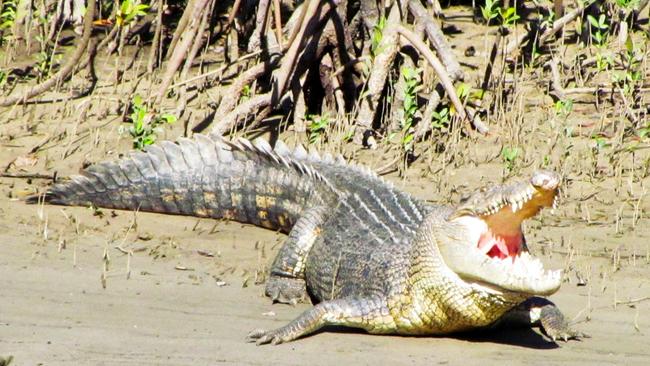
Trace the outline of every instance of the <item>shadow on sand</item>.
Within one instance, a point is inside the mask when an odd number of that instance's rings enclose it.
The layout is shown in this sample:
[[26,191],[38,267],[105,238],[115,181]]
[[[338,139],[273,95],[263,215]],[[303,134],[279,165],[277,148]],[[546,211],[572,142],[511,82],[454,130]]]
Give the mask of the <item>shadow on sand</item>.
[[[513,329],[493,329],[477,330],[454,334],[446,336],[403,336],[403,338],[415,337],[422,338],[430,338],[434,343],[437,338],[450,338],[462,341],[474,343],[488,343],[503,344],[525,348],[530,348],[543,350],[546,349],[554,349],[559,348],[559,345],[544,336],[531,328],[517,328]],[[322,333],[339,333],[367,335],[366,332],[360,329],[330,326],[319,330],[307,337],[317,336]],[[401,337],[398,335],[387,335],[390,336]]]

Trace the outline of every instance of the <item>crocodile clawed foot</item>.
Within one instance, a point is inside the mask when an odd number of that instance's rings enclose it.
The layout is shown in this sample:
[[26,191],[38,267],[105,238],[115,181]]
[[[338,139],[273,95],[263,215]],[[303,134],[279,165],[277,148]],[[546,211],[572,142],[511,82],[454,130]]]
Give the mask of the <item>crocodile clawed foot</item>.
[[293,338],[285,334],[279,329],[268,331],[261,329],[256,329],[249,333],[246,338],[246,342],[255,342],[257,346],[267,344],[277,345],[281,343],[287,342],[293,339]]
[[590,335],[572,329],[565,317],[559,310],[558,308],[553,305],[548,305],[543,307],[542,306],[540,320],[542,328],[545,334],[555,342],[559,340],[566,342],[570,340],[579,340],[583,338],[590,338]]
[[555,342],[559,340],[566,342],[570,340],[580,340],[584,338],[590,338],[589,335],[582,332],[577,331],[571,328],[567,328],[563,329],[544,328],[545,333]]

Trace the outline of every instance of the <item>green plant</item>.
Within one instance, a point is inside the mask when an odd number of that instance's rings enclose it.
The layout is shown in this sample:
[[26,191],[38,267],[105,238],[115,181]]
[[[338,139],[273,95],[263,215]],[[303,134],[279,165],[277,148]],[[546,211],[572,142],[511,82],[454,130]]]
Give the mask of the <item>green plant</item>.
[[643,75],[640,69],[641,58],[637,57],[637,51],[630,35],[629,34],[625,44],[626,49],[621,54],[621,61],[625,68],[624,74],[619,73],[612,75],[612,81],[621,87],[625,95],[632,95],[637,85],[643,81]]
[[[540,27],[542,31],[552,28],[555,20],[556,15],[554,11],[549,9],[546,15],[539,11],[539,9],[544,8],[538,2],[534,1],[538,10],[538,16],[540,20]],[[536,39],[535,42],[532,42],[531,58],[529,64],[530,68],[535,64],[537,60],[542,54],[538,48],[538,43]],[[517,20],[520,18],[518,16]]]
[[240,103],[245,101],[249,99],[252,95],[252,90],[250,86],[251,85],[245,85],[242,89],[240,99]]
[[469,97],[471,90],[471,86],[465,83],[461,83],[457,86],[456,90],[457,96],[458,94],[459,99],[464,100]]
[[373,29],[373,32],[371,40],[370,51],[371,58],[375,58],[377,54],[381,53],[381,49],[380,45],[383,38],[383,33],[386,23],[386,17],[380,17]]
[[7,84],[8,79],[8,75],[6,71],[1,69],[0,70],[0,90],[4,89]]
[[645,138],[650,136],[650,120],[646,122],[646,126],[637,130],[637,133],[640,139],[645,139]]
[[601,72],[606,70],[612,67],[613,63],[613,59],[611,55],[605,55],[599,52],[595,55],[596,61],[596,66],[598,71]]
[[486,0],[484,4],[486,5],[481,7],[481,11],[482,15],[486,22],[488,26],[490,25],[490,21],[497,17],[499,15],[498,0]]
[[149,9],[149,5],[141,4],[139,0],[123,0],[120,5],[120,7],[116,15],[116,22],[118,26],[123,26],[128,24],[133,21],[137,17],[146,15],[146,11]]
[[49,76],[55,63],[61,59],[61,55],[57,54],[54,48],[50,43],[44,42],[42,45],[42,49],[36,55],[36,63],[34,67],[37,74],[37,80],[43,80]]
[[639,0],[616,0],[615,2],[618,7],[625,9],[633,9],[637,7],[639,3]]
[[503,147],[501,153],[502,160],[507,171],[510,172],[512,171],[515,165],[515,161],[516,161],[519,155],[519,149],[515,147]]
[[309,122],[308,126],[309,134],[309,143],[314,144],[318,143],[322,141],[329,125],[330,125],[330,121],[329,116],[325,115],[308,115],[307,119]]
[[559,100],[555,102],[554,107],[556,115],[560,116],[565,120],[572,111],[573,107],[573,102],[570,98],[565,100]]
[[414,136],[413,129],[412,129],[415,119],[415,115],[418,109],[417,98],[417,91],[421,83],[420,78],[420,70],[409,67],[402,67],[400,71],[405,83],[404,97],[402,106],[403,112],[403,119],[401,125],[401,145],[406,152],[412,150],[412,144]]
[[132,125],[128,130],[129,133],[133,139],[133,149],[144,150],[146,146],[151,145],[156,141],[159,126],[165,123],[174,123],[177,119],[177,117],[171,114],[162,114],[158,116],[152,115],[148,115],[147,108],[139,95],[135,95],[132,100],[132,110],[130,117]]
[[447,128],[449,124],[450,120],[450,112],[448,107],[444,107],[438,112],[433,112],[432,115],[432,128],[438,129],[442,130]]
[[0,46],[4,45],[8,41],[8,37],[5,34],[5,30],[9,30],[13,27],[16,17],[16,1],[12,0],[2,1],[2,5],[0,5]]
[[603,148],[611,146],[611,143],[607,141],[604,137],[600,136],[594,136],[593,139],[595,144],[594,145],[594,149],[597,151],[602,150]]
[[592,27],[595,28],[595,32],[592,32],[592,37],[598,47],[604,47],[605,43],[609,26],[606,21],[607,19],[605,14],[600,14],[599,18],[597,19],[591,15],[588,15],[587,18]]
[[502,19],[502,24],[507,27],[513,26],[520,17],[516,12],[516,8],[512,7],[508,7],[504,12],[501,8],[498,8],[498,12]]
[[541,27],[545,29],[551,28],[553,26],[556,16],[555,12],[553,10],[549,10],[547,16],[542,16]]

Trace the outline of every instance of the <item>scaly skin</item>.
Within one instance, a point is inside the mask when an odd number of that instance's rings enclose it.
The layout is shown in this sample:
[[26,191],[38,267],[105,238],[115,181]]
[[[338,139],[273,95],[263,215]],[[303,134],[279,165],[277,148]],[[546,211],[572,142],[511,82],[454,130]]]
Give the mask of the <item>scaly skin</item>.
[[[560,280],[539,271],[539,279],[515,271],[513,263],[528,263],[519,255],[527,251],[517,223],[554,203],[560,179],[552,172],[537,172],[527,181],[478,192],[456,208],[428,205],[396,189],[366,169],[347,164],[341,159],[308,154],[301,148],[291,151],[280,143],[273,149],[263,141],[252,144],[245,139],[232,143],[197,135],[193,140],[181,139],[178,144],[163,142],[115,163],[104,163],[92,166],[78,176],[50,188],[44,199],[53,204],[94,206],[236,220],[288,233],[288,238],[272,265],[266,292],[275,302],[292,303],[311,297],[317,304],[288,325],[272,331],[255,330],[248,337],[259,344],[288,342],[327,325],[338,325],[360,328],[374,334],[443,334],[511,322],[541,325],[552,339],[574,338],[582,335],[570,329],[560,311],[548,301],[542,306],[523,306],[536,299],[535,294],[547,295],[557,290]],[[493,260],[477,248],[477,242],[498,255],[514,258],[507,264]],[[508,253],[498,250],[493,237],[505,241]],[[34,204],[38,196],[27,199]]]

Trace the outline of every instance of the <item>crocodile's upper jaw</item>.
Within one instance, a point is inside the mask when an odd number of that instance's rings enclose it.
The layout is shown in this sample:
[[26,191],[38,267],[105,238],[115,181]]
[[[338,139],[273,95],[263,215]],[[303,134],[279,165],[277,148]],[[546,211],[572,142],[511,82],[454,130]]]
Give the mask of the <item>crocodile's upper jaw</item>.
[[[548,295],[558,290],[561,282],[561,271],[546,271],[539,260],[531,256],[527,251],[521,225],[524,220],[536,215],[543,207],[555,206],[560,182],[559,176],[553,172],[537,171],[528,181],[500,186],[474,194],[458,208],[448,219],[454,231],[464,233],[460,235],[449,235],[444,239],[438,241],[438,246],[447,266],[466,282],[477,283],[499,292],[514,292],[535,295]],[[454,237],[463,240],[449,240]]]

